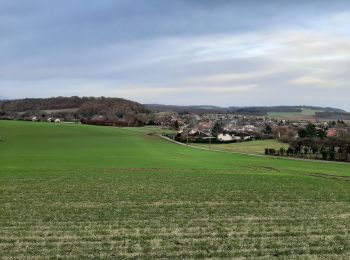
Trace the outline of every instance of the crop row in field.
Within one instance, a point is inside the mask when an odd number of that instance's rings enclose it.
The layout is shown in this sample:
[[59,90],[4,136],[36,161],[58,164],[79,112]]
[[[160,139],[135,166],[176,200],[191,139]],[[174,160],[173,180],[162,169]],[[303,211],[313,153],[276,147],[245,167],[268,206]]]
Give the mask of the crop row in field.
[[0,131],[5,140],[0,145],[0,250],[2,258],[31,258],[35,259],[52,257],[109,258],[202,258],[265,257],[344,258],[350,257],[350,173],[348,165],[293,161],[209,152],[176,145],[145,133],[113,128],[72,125],[56,125],[40,123],[0,122]]

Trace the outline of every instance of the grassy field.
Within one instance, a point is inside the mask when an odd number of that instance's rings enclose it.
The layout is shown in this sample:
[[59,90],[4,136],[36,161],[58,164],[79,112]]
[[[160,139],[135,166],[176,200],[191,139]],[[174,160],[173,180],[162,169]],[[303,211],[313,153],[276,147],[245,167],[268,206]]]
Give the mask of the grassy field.
[[350,258],[350,166],[346,164],[336,164],[288,160],[204,151],[178,145],[144,133],[117,128],[82,125],[0,121],[0,204],[0,258],[6,259],[71,258],[209,258],[259,257],[345,259]]
[[282,119],[299,120],[308,120],[315,119],[315,116],[316,112],[322,112],[322,110],[319,110],[304,108],[303,107],[301,112],[269,112],[267,115],[268,117]]
[[148,134],[151,133],[158,134],[162,134],[166,133],[167,134],[172,134],[177,132],[174,130],[170,130],[165,127],[164,128],[161,126],[145,126],[143,127],[126,127],[123,129],[130,130],[136,132]]
[[[279,150],[281,147],[288,148],[288,144],[286,144],[279,142],[275,140],[256,140],[258,141],[241,142],[237,143],[221,144],[211,144],[211,149],[216,150],[232,152],[254,154],[263,155],[265,151],[265,148],[269,148]],[[191,145],[203,148],[209,148],[209,144],[205,144],[193,143]]]

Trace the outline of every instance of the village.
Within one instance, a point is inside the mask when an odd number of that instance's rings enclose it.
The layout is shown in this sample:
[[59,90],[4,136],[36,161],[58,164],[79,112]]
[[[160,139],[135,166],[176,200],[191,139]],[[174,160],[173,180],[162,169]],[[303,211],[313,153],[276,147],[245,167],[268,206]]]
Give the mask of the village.
[[325,137],[334,137],[340,132],[350,133],[350,126],[349,122],[341,120],[334,120],[330,121],[326,120],[313,121],[296,119],[282,119],[265,116],[255,116],[227,114],[196,114],[176,115],[174,114],[166,117],[162,117],[158,123],[169,128],[175,129],[178,133],[172,138],[182,142],[204,142],[202,143],[213,142],[228,143],[269,139],[278,139],[283,142],[287,142],[292,138],[297,138],[300,130],[304,129],[310,124],[315,126],[316,131],[323,132]]
[[[339,132],[346,133],[350,133],[350,125],[349,121],[337,120],[324,120],[286,119],[277,118],[265,116],[238,115],[232,114],[221,114],[217,113],[209,114],[184,114],[172,113],[166,115],[156,116],[146,122],[145,125],[159,125],[166,129],[176,130],[176,134],[168,134],[171,138],[181,142],[206,143],[210,142],[225,143],[243,142],[257,140],[276,139],[282,142],[289,142],[291,139],[299,137],[300,131],[304,129],[311,123],[319,133],[323,133],[324,137],[335,137]],[[96,124],[123,127],[131,126],[128,123],[120,120],[108,121],[103,118],[103,115],[91,120],[84,119],[71,121],[72,122],[86,124]],[[34,116],[29,119],[32,121],[43,121],[59,123],[62,122],[71,122],[62,118],[49,117],[47,118],[41,118]]]

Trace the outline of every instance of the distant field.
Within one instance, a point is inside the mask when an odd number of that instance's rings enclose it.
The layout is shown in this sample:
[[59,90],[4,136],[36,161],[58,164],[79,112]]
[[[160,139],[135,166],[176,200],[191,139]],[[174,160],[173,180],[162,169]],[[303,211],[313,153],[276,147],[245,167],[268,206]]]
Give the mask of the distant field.
[[51,114],[51,113],[55,113],[66,112],[66,113],[71,112],[75,112],[79,110],[79,108],[69,108],[65,109],[61,109],[45,110],[41,110],[41,112]]
[[300,112],[269,112],[268,115],[270,117],[284,118],[302,117],[311,117],[315,116],[316,112],[323,112],[322,110],[318,110],[312,109],[302,108],[302,111]]
[[133,131],[141,133],[153,133],[157,134],[168,133],[173,133],[177,132],[174,130],[170,130],[161,126],[145,126],[143,127],[125,127],[124,129]]
[[[234,152],[240,153],[257,154],[261,155],[265,153],[265,148],[280,149],[281,147],[288,148],[288,144],[286,144],[279,142],[275,140],[256,140],[258,141],[241,142],[237,143],[223,144],[211,144],[211,149],[216,150]],[[195,144],[191,144],[191,145],[203,148],[209,148],[209,144],[203,144],[193,143]]]
[[346,164],[298,161],[205,151],[175,144],[146,134],[148,130],[131,131],[127,129],[73,124],[58,124],[6,121],[0,121],[0,226],[0,259],[94,258],[111,259],[120,258],[148,259],[161,258],[258,258],[335,259],[350,259],[350,166]]

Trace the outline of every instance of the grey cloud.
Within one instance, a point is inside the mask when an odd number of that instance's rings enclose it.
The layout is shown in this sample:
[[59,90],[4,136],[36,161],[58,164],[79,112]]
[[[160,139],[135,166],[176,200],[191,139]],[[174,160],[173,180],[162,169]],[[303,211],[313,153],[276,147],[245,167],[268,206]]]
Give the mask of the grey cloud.
[[[190,0],[126,0],[112,1],[74,0],[50,1],[30,0],[26,1],[0,0],[0,94],[15,97],[26,95],[39,96],[79,94],[92,95],[122,94],[131,99],[136,98],[141,101],[170,103],[174,100],[191,103],[185,89],[207,88],[218,89],[217,94],[197,94],[192,103],[215,103],[233,102],[231,97],[241,97],[234,101],[241,104],[269,104],[267,96],[282,92],[277,104],[300,102],[293,93],[303,88],[304,101],[314,102],[315,93],[323,100],[322,96],[338,96],[340,106],[350,108],[342,98],[350,93],[344,84],[349,81],[349,46],[347,42],[350,32],[345,26],[349,19],[350,5],[348,1],[297,1],[275,0],[266,1]],[[255,85],[254,94],[246,91],[222,94],[223,86],[232,89],[242,85]],[[236,79],[218,80],[219,75],[237,75]],[[290,37],[296,32],[301,32],[302,37]],[[172,99],[167,96],[170,92],[179,99]],[[241,79],[244,74],[251,74],[250,78]],[[317,78],[321,86],[316,86]],[[136,90],[142,90],[138,96]],[[211,77],[216,80],[205,80]],[[338,95],[333,89],[338,89]]]

